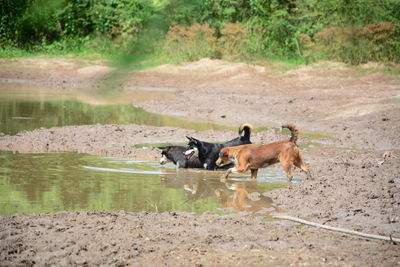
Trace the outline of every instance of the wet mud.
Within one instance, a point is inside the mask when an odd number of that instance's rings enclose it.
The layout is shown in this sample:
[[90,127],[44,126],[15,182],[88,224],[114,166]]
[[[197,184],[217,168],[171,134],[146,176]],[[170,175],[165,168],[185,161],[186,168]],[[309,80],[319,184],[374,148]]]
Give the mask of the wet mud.
[[123,212],[111,213],[96,211],[92,212],[64,212],[53,214],[1,216],[1,259],[3,265],[60,265],[64,266],[79,265],[97,266],[104,265],[152,266],[156,265],[179,266],[236,266],[244,264],[254,266],[266,265],[281,266],[295,265],[330,266],[395,266],[398,262],[398,247],[385,242],[363,240],[337,233],[323,231],[306,227],[301,227],[281,221],[269,222],[260,216],[237,214],[221,216],[208,213],[198,216],[175,212],[165,213],[135,213]]
[[[163,66],[147,71],[132,72],[121,86],[128,91],[140,87],[165,88],[176,97],[162,100],[141,102],[133,104],[149,111],[197,121],[210,121],[232,127],[248,121],[258,127],[269,127],[252,134],[252,142],[267,143],[285,138],[285,134],[274,128],[290,121],[299,126],[301,131],[300,145],[305,162],[310,167],[314,180],[307,180],[299,171],[294,173],[305,181],[268,192],[268,197],[288,214],[323,224],[387,236],[400,236],[400,140],[399,135],[400,121],[399,78],[378,72],[368,72],[362,75],[356,70],[341,64],[326,62],[282,73],[272,66],[259,67],[204,59],[198,62],[177,66]],[[394,243],[365,239],[304,226],[291,222],[273,220],[244,211],[222,216],[206,213],[197,217],[187,213],[131,213],[123,211],[116,213],[94,211],[90,212],[62,212],[54,214],[12,215],[0,216],[0,262],[5,265],[186,265],[224,266],[241,265],[262,265],[395,266],[400,264],[400,247]],[[14,136],[0,136],[0,149],[18,153],[31,152],[68,151],[101,155],[151,159],[158,159],[159,150],[140,144],[184,142],[186,135],[209,141],[225,141],[237,136],[236,131],[226,130],[195,131],[170,127],[129,125],[94,125],[58,127],[22,132]],[[1,60],[0,76],[9,82],[27,80],[35,84],[48,84],[56,92],[65,90],[71,92],[84,86],[94,91],[111,70],[101,62],[90,63],[92,67],[84,70],[77,60],[62,59],[51,60],[18,59],[14,61]],[[43,68],[54,70],[48,75],[43,74]],[[25,61],[25,68],[19,67]]]

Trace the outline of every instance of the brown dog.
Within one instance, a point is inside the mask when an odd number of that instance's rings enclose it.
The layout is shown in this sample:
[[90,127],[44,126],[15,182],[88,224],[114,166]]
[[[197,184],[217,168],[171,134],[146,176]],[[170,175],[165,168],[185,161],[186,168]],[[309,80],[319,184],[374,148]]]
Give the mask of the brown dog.
[[231,162],[233,158],[236,162],[236,167],[228,169],[223,178],[227,179],[230,173],[243,173],[250,169],[251,171],[251,178],[256,179],[258,170],[260,168],[264,168],[274,164],[280,162],[287,176],[290,183],[293,177],[292,170],[293,165],[301,169],[307,174],[307,178],[311,178],[310,172],[303,162],[300,153],[299,149],[296,144],[298,137],[299,130],[295,125],[291,124],[282,125],[282,128],[288,128],[291,132],[291,139],[276,142],[265,145],[257,145],[253,144],[236,146],[237,147],[228,147],[220,149],[219,157],[215,163],[219,166],[224,165]]

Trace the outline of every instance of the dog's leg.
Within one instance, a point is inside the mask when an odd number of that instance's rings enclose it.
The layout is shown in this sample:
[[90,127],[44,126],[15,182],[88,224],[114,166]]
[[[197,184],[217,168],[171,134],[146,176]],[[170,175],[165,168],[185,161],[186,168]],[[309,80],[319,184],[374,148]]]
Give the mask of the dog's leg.
[[225,181],[227,180],[230,173],[234,173],[243,172],[246,170],[238,169],[238,167],[232,167],[234,168],[229,168],[226,173],[222,176],[221,181]]
[[226,180],[228,177],[230,173],[242,173],[247,171],[248,170],[248,166],[247,165],[244,167],[238,166],[231,168],[230,167],[221,179],[222,180],[226,181]]
[[296,156],[294,155],[292,155],[296,152],[292,150],[287,151],[286,149],[286,151],[282,151],[279,155],[278,159],[282,167],[286,173],[288,180],[289,183],[291,183],[293,177],[292,170],[294,160]]
[[292,164],[290,162],[286,161],[280,161],[281,165],[285,172],[286,172],[289,183],[291,183],[293,177],[292,170]]
[[307,179],[312,179],[311,173],[310,172],[306,165],[303,163],[302,159],[299,154],[297,159],[294,161],[294,165],[299,168],[306,173],[307,177]]
[[299,168],[306,173],[307,177],[307,179],[313,180],[311,179],[313,179],[311,175],[310,171],[304,164],[299,167]]
[[230,173],[234,172],[234,171],[233,169],[237,170],[236,169],[235,167],[233,168],[229,168],[221,178],[221,181],[225,181],[227,180]]
[[251,177],[252,179],[256,179],[257,177],[258,169],[251,169]]

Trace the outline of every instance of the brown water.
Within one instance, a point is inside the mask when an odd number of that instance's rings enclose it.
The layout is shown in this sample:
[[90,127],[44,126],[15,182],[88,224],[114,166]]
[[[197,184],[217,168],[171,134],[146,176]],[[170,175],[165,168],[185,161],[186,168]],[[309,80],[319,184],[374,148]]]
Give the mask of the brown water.
[[258,212],[264,214],[274,210],[271,199],[266,196],[265,192],[286,185],[285,175],[280,169],[269,168],[261,171],[256,183],[246,177],[238,178],[222,184],[219,179],[222,173],[202,170],[177,170],[174,165],[161,166],[158,162],[116,158],[110,158],[74,153],[16,154],[6,152],[0,152],[0,214],[31,213],[66,211],[80,211],[99,210],[114,211],[123,210],[136,212],[141,211],[185,211],[199,214],[208,211],[219,213],[241,211]]

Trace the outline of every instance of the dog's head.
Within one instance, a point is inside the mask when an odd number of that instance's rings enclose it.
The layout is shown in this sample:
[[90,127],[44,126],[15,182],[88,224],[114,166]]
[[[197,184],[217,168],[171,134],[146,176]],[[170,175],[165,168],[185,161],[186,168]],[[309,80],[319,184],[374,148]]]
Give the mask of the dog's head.
[[232,162],[229,155],[228,150],[228,148],[222,148],[220,151],[219,156],[216,162],[216,165],[219,166],[223,166],[229,164],[233,163]]
[[159,162],[162,166],[163,165],[169,162],[172,162],[172,159],[170,158],[169,151],[170,147],[159,147],[157,148],[161,150],[161,157]]
[[186,136],[189,141],[188,146],[187,144],[187,149],[184,153],[189,161],[193,156],[198,157],[199,155],[199,151],[200,141],[194,138]]

